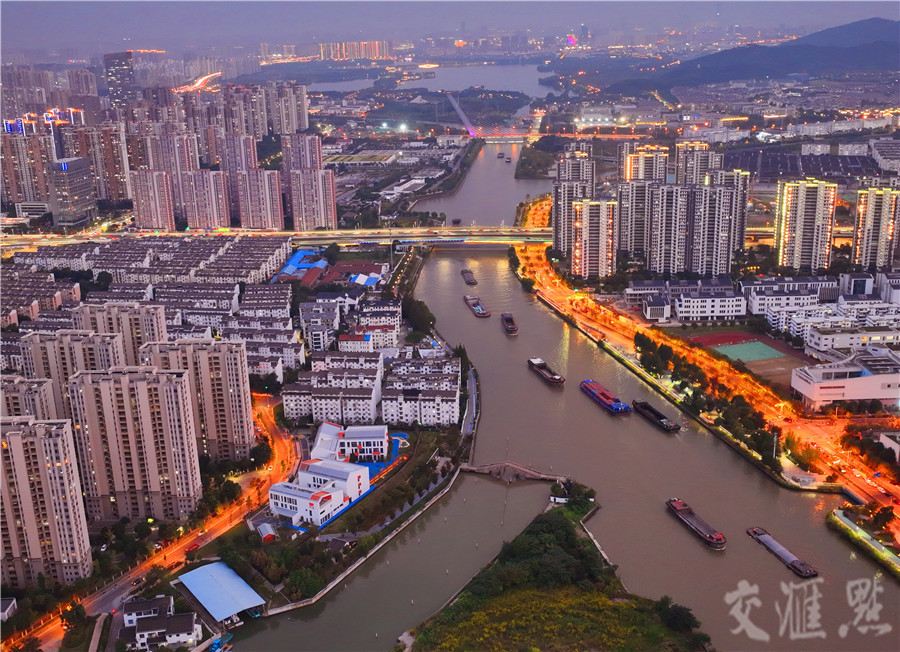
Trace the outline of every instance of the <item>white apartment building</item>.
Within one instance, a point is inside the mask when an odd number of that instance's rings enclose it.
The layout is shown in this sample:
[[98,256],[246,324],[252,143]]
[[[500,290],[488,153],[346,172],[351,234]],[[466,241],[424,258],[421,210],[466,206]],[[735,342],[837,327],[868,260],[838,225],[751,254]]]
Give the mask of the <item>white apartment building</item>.
[[807,267],[814,272],[830,264],[837,184],[809,178],[799,181],[779,181],[775,227],[775,246],[778,264],[796,269]]
[[373,350],[397,347],[399,340],[399,327],[392,325],[383,325],[381,326],[356,326],[353,330],[353,334],[360,335],[366,335],[370,337],[372,342]]
[[801,395],[805,406],[814,412],[836,401],[881,400],[887,409],[896,411],[900,405],[900,354],[889,348],[870,347],[866,349],[854,351],[844,360],[827,364],[796,368],[792,372],[791,387]]
[[846,327],[823,327],[811,326],[805,339],[807,348],[817,352],[825,352],[837,349],[861,349],[869,347],[881,347],[893,345],[900,345],[900,326],[896,326],[900,322],[894,321],[895,326],[881,327],[868,327],[864,326]]
[[616,272],[616,251],[618,236],[616,229],[617,203],[612,200],[592,200],[586,199],[574,204],[575,215],[573,226],[573,240],[571,262],[571,273],[582,278],[601,278]]
[[312,420],[316,422],[330,421],[357,424],[373,423],[377,416],[377,394],[375,388],[316,388],[311,394],[311,404]]
[[747,304],[749,313],[756,315],[765,315],[769,309],[786,309],[791,310],[818,305],[818,292],[814,290],[780,290],[767,287],[762,289],[753,288],[750,292]]
[[706,294],[691,293],[678,296],[674,302],[676,318],[680,321],[710,321],[739,319],[746,315],[747,302],[743,296],[730,290],[720,290],[715,292]]
[[73,415],[77,456],[89,518],[99,520],[154,517],[169,520],[182,520],[188,517],[201,497],[202,489],[200,479],[190,377],[188,371],[161,371],[154,367],[115,367],[106,372],[77,372],[68,383]]
[[350,368],[365,369],[381,368],[383,365],[383,357],[381,353],[351,353],[328,351],[313,353],[311,357],[312,371],[324,371],[330,369]]
[[385,389],[382,393],[382,417],[385,423],[396,425],[402,424],[409,425],[416,423],[429,426],[434,425],[448,426],[457,423],[460,415],[459,396],[458,392],[434,390],[403,389]]
[[40,421],[28,416],[0,418],[0,501],[4,507],[0,514],[0,566],[3,586],[22,588],[35,584],[40,574],[48,580],[68,584],[91,575],[93,568],[80,477],[75,463],[76,455],[71,422],[67,420]]
[[857,195],[857,221],[854,236],[852,261],[865,269],[871,267],[882,268],[892,263],[896,249],[898,222],[898,210],[900,210],[900,189],[878,187],[858,190]]
[[338,336],[338,350],[342,352],[374,352],[374,342],[370,334],[344,334]]

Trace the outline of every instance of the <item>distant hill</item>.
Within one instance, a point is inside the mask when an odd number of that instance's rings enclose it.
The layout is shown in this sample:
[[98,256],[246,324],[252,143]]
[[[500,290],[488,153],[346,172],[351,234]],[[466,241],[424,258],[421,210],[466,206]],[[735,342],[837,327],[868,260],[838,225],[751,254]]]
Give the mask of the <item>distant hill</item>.
[[[779,47],[784,47],[792,45],[808,45],[826,47],[849,47],[877,42],[897,42],[900,38],[900,21],[893,21],[881,18],[871,18],[823,30],[780,45]],[[893,54],[897,55],[896,49]]]
[[870,19],[821,31],[793,41],[770,47],[754,45],[731,49],[697,58],[662,72],[621,81],[610,86],[607,92],[627,94],[654,89],[666,90],[676,86],[689,86],[738,80],[768,77],[781,77],[793,73],[805,73],[816,75],[849,72],[888,72],[900,69],[900,22],[881,19]]

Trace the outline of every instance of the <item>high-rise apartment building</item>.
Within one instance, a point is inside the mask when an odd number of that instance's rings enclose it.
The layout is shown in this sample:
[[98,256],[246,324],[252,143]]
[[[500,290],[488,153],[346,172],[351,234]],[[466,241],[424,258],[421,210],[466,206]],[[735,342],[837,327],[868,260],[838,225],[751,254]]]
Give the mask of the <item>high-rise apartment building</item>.
[[130,172],[134,208],[133,223],[136,228],[169,231],[175,231],[173,191],[173,185],[170,173],[163,171],[146,170],[142,169]]
[[634,258],[641,258],[645,257],[650,244],[650,233],[649,229],[651,208],[650,195],[654,182],[650,181],[631,181],[618,184],[617,191],[618,250],[624,255]]
[[616,223],[617,206],[615,201],[610,199],[586,200],[574,203],[575,215],[571,269],[571,274],[584,278],[599,278],[613,274],[616,270],[616,248],[617,244]]
[[225,172],[228,186],[228,194],[231,217],[237,218],[240,214],[239,196],[238,173],[258,168],[256,142],[253,137],[242,133],[223,132],[215,140],[215,147],[221,172]]
[[230,226],[230,214],[228,198],[228,186],[226,173],[221,171],[204,170],[182,173],[182,186],[185,203],[185,215],[189,229],[213,229]]
[[279,172],[260,169],[252,169],[237,172],[239,212],[241,227],[247,229],[276,230],[280,231],[284,229],[284,218],[281,195],[281,181]]
[[282,136],[282,170],[286,173],[290,171],[307,168],[320,170],[323,166],[323,158],[321,137],[316,134],[302,134],[297,133]]
[[166,133],[161,137],[162,169],[169,173],[171,182],[175,214],[183,218],[186,213],[184,191],[182,185],[182,173],[200,170],[198,138],[196,134],[184,131],[180,128],[174,133]]
[[320,52],[320,59],[325,60],[388,59],[394,58],[392,42],[387,41],[365,41],[361,42],[340,42],[319,44]]
[[147,342],[166,341],[168,337],[164,307],[160,305],[151,305],[139,303],[111,302],[103,304],[83,304],[73,309],[73,320],[76,328],[89,330],[99,333],[122,333],[125,358],[124,366],[140,365],[139,348]]
[[253,422],[246,345],[242,342],[185,339],[172,342],[152,342],[141,347],[141,365],[157,367],[161,370],[184,370],[188,372],[198,453],[217,461],[232,461],[247,458],[255,440]]
[[48,379],[52,382],[55,413],[59,418],[69,418],[71,414],[66,387],[69,378],[79,371],[103,370],[125,363],[124,339],[119,333],[98,333],[87,330],[64,329],[50,333],[27,333],[21,338],[20,343],[25,376],[30,379]]
[[29,416],[0,418],[0,498],[3,508],[0,512],[0,561],[3,585],[20,588],[36,584],[41,576],[50,581],[68,584],[91,575],[93,567],[80,479],[77,467],[72,425],[69,420],[37,420]]
[[106,71],[110,103],[111,107],[117,110],[123,109],[129,100],[136,97],[133,55],[132,51],[104,54],[104,63]]
[[337,213],[334,171],[330,170],[318,169],[302,169],[289,171],[289,181],[290,195],[289,204],[292,209],[295,230],[310,231],[320,228],[331,230],[337,229]]
[[557,163],[556,178],[552,188],[551,222],[553,230],[553,247],[562,253],[568,259],[572,254],[575,215],[574,202],[592,198],[596,182],[595,163],[589,152],[573,150],[564,153]]
[[55,397],[54,382],[48,378],[42,378],[28,379],[22,376],[10,375],[0,376],[0,416],[6,417],[19,416],[31,416],[38,420],[53,420],[65,418],[65,414],[59,411]]
[[721,168],[724,160],[723,154],[712,151],[707,148],[698,149],[687,149],[677,152],[675,174],[675,183],[682,184],[703,184],[708,173]]
[[813,272],[829,266],[831,254],[837,184],[809,178],[800,181],[780,181],[778,185],[775,230],[775,246],[778,265],[795,268],[795,270],[808,269]]
[[732,254],[745,249],[745,245],[747,222],[748,204],[750,197],[750,184],[751,176],[749,171],[737,169],[727,170],[710,170],[707,174],[706,185],[727,187],[733,190],[732,198],[733,204],[731,211],[732,215],[730,223],[730,250]]
[[638,145],[632,142],[625,142],[618,145],[618,173],[620,182],[638,180],[658,181],[665,182],[667,177],[668,155],[668,147],[653,145]]
[[71,68],[66,70],[66,74],[70,93],[77,96],[98,96],[98,87],[96,75],[87,69],[79,68]]
[[68,230],[86,225],[98,215],[97,203],[93,187],[93,178],[90,159],[80,158],[65,158],[50,164],[50,208],[53,215],[53,223],[56,228]]
[[184,520],[190,515],[202,495],[191,392],[192,388],[186,371],[161,371],[153,367],[115,367],[106,372],[78,372],[68,383],[75,427],[75,444],[86,504],[87,518],[97,520],[161,518],[167,520]]
[[117,202],[125,201],[132,197],[129,173],[130,169],[129,165],[125,126],[123,122],[114,122],[92,127],[67,128],[63,132],[63,149],[67,157],[83,157],[90,161],[95,195],[99,199]]
[[686,242],[685,270],[709,277],[724,274],[729,274],[734,252],[731,239],[733,230],[732,222],[736,217],[734,207],[736,190],[723,186],[704,185],[691,187],[693,205],[688,218],[688,230]]
[[2,192],[4,200],[11,203],[26,202],[50,202],[50,166],[57,159],[52,136],[38,133],[10,133],[2,132],[0,136],[0,169],[2,169]]
[[879,270],[893,264],[898,234],[898,213],[900,213],[900,190],[887,187],[874,187],[857,191],[857,217],[853,243],[853,263],[867,269],[874,267]]
[[274,133],[282,135],[293,134],[299,131],[304,131],[309,128],[307,86],[286,82],[269,82],[265,89],[265,94],[267,107],[266,111],[269,122],[269,127]]
[[670,184],[654,184],[650,190],[650,219],[647,226],[649,233],[649,246],[646,256],[646,269],[662,274],[685,271],[687,262],[687,234],[693,203],[693,187]]

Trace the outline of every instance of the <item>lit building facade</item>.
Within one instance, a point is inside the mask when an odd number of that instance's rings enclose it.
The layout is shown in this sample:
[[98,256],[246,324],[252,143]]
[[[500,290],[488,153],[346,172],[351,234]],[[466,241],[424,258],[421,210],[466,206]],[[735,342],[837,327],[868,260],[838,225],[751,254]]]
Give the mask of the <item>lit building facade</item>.
[[881,269],[892,264],[896,248],[898,208],[900,204],[900,189],[883,187],[858,190],[856,231],[854,231],[853,252],[853,263],[867,269],[871,267]]
[[616,223],[617,204],[612,200],[586,200],[574,203],[575,216],[571,273],[582,278],[601,278],[616,272],[616,248],[617,244]]
[[133,218],[134,226],[140,229],[149,229],[165,231],[175,231],[174,210],[173,185],[170,173],[164,171],[146,170],[131,171],[131,182],[133,197],[134,211]]
[[809,178],[799,181],[783,181],[778,184],[775,231],[775,246],[778,265],[796,269],[809,268],[814,272],[818,269],[828,267],[831,255],[834,215],[837,184]]

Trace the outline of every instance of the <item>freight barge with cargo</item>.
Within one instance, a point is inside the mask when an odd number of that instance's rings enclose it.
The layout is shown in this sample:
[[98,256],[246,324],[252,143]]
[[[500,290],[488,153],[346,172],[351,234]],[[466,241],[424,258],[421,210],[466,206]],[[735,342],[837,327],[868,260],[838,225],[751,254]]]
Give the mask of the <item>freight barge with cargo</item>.
[[483,318],[490,317],[491,313],[487,310],[481,302],[478,296],[471,295],[467,295],[463,298],[466,304],[476,317]]
[[532,358],[528,360],[528,366],[546,382],[552,385],[562,385],[566,379],[560,375],[549,367],[546,362],[539,358]]
[[759,527],[752,527],[747,530],[748,534],[772,553],[792,571],[801,578],[811,578],[819,576],[817,570],[805,561],[801,560],[795,555],[788,550],[776,540],[765,530]]
[[632,403],[634,410],[649,420],[653,424],[667,432],[675,432],[680,430],[681,426],[675,423],[666,417],[649,403],[644,401],[634,400]]
[[620,400],[609,390],[592,379],[585,379],[580,385],[581,389],[593,400],[610,413],[617,415],[629,413],[633,410],[628,404]]
[[713,549],[720,550],[724,550],[726,545],[726,540],[725,536],[716,530],[704,520],[698,516],[688,504],[682,500],[673,498],[666,501],[666,505],[671,512],[708,546]]

